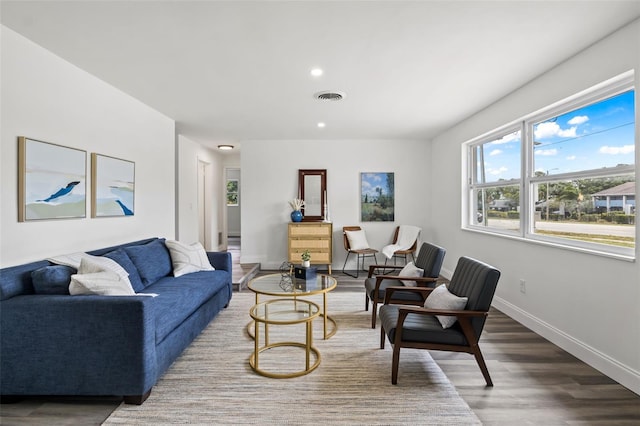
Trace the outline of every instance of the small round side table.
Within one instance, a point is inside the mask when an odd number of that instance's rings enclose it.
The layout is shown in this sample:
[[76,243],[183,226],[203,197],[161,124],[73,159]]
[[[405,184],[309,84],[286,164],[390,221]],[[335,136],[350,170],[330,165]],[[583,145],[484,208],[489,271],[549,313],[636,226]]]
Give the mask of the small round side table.
[[[255,304],[250,310],[250,315],[254,322],[254,350],[249,359],[250,365],[255,372],[261,375],[272,378],[292,378],[308,374],[319,366],[321,359],[319,351],[313,346],[312,321],[320,315],[320,309],[318,305],[306,300],[288,298],[286,299],[273,299]],[[277,347],[296,347],[303,348],[305,353],[304,369],[289,373],[280,373],[263,370],[260,366],[259,359],[261,353]],[[306,331],[305,343],[286,341],[271,343],[269,339],[269,327],[275,325],[288,325],[304,323]],[[264,324],[264,345],[260,347],[260,324]]]

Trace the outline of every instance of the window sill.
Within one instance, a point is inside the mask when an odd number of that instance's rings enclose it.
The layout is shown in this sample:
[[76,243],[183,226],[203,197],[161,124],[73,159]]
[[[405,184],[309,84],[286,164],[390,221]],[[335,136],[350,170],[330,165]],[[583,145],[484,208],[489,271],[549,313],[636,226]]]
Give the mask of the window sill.
[[619,260],[629,262],[635,262],[635,255],[627,255],[597,250],[562,244],[555,242],[534,238],[526,238],[518,235],[489,231],[483,230],[483,229],[467,227],[460,227],[464,231],[471,232],[499,238],[505,238],[518,241],[525,243],[538,245],[576,252]]

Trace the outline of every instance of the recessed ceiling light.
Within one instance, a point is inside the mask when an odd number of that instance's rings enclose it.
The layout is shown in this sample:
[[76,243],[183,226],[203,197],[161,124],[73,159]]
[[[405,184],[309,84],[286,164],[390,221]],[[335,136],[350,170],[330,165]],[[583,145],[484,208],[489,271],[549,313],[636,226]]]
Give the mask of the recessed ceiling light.
[[323,128],[327,126],[326,125],[324,122],[321,122],[317,123],[317,127],[319,128]]
[[319,68],[313,68],[310,72],[310,74],[314,77],[318,77],[322,75],[323,74],[323,70]]
[[234,149],[234,146],[232,145],[218,145],[218,149],[221,150],[230,150]]

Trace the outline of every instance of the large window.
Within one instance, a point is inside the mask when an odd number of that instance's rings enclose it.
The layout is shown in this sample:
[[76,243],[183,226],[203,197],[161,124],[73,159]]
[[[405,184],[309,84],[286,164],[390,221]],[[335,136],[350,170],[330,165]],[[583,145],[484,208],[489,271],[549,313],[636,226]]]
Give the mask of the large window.
[[521,130],[510,129],[497,133],[484,142],[474,145],[471,149],[472,162],[475,167],[470,187],[473,207],[470,212],[469,222],[486,228],[492,228],[499,232],[520,232],[520,226],[519,214],[520,208],[521,166]]
[[467,143],[468,197],[463,204],[465,208],[464,228],[472,229],[558,244],[579,249],[633,257],[635,245],[635,94],[632,75],[628,75],[525,118],[521,121]]

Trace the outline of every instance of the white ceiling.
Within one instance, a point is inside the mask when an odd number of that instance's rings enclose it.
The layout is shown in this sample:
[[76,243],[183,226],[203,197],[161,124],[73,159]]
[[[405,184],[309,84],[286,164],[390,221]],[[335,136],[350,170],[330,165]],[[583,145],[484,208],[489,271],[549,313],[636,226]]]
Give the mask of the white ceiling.
[[[149,1],[1,1],[1,23],[177,121],[178,132],[193,140],[212,146],[256,139],[428,139],[495,101],[598,40],[640,16],[640,1]],[[314,100],[313,94],[325,90],[346,92],[346,99],[339,102]],[[313,67],[321,67],[325,74],[317,79],[308,74]],[[323,130],[315,125],[320,121],[327,123]]]

